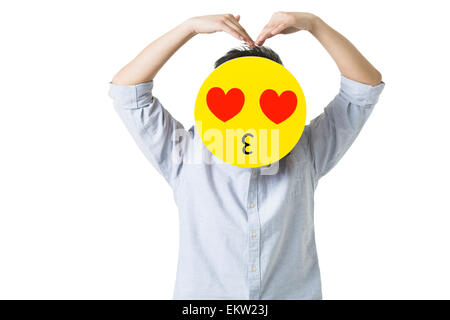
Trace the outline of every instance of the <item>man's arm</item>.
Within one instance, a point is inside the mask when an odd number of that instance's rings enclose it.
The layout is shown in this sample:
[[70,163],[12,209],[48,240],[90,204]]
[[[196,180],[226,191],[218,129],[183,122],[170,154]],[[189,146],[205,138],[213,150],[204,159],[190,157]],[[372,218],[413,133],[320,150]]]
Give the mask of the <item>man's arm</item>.
[[239,23],[239,16],[225,15],[214,15],[191,18],[173,29],[149,45],[117,74],[111,82],[109,94],[113,98],[115,108],[127,128],[146,157],[163,176],[172,187],[176,186],[183,164],[183,157],[185,149],[185,141],[178,138],[188,137],[183,127],[162,105],[152,92],[154,83],[153,79],[158,71],[177,50],[192,37],[199,33],[211,33],[224,30],[240,40],[245,40],[250,46],[254,43]]
[[177,50],[196,34],[205,33],[226,32],[238,39],[244,41],[250,46],[254,46],[253,41],[239,22],[240,16],[234,16],[231,14],[224,14],[220,15],[214,15],[194,17],[187,20],[151,43],[145,48],[129,63],[114,76],[112,83],[119,85],[134,85],[152,80],[160,69]]
[[305,127],[301,140],[294,150],[301,158],[310,155],[316,177],[319,178],[326,174],[341,158],[356,138],[373,109],[384,86],[381,80],[381,75],[346,38],[334,30],[319,18],[309,13],[297,13],[279,12],[274,14],[269,22],[262,31],[256,41],[257,46],[263,44],[265,40],[277,34],[286,34],[296,32],[300,30],[307,30],[313,34],[329,53],[336,63],[341,73],[341,85],[339,93],[330,103],[320,115],[311,121],[309,125]]
[[278,34],[286,34],[296,32],[302,30],[308,30],[322,45],[326,49],[337,65],[342,75],[349,79],[362,83],[374,86],[379,84],[382,78],[380,72],[372,66],[370,62],[342,35],[333,29],[318,17],[310,13],[294,12],[278,12],[273,14],[271,19],[261,32],[256,41],[256,45],[262,45],[265,40]]

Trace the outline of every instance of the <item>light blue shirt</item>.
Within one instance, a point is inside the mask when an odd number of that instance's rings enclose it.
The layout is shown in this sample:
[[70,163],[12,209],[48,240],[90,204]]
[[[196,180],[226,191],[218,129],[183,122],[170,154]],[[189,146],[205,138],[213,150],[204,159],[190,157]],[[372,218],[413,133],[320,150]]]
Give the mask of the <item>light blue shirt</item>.
[[[126,126],[145,155],[172,187],[174,198],[179,210],[180,232],[179,257],[174,299],[321,299],[321,284],[314,232],[314,192],[320,179],[335,165],[354,141],[375,105],[385,84],[370,86],[342,77],[340,92],[325,109],[323,113],[306,126],[300,140],[289,154],[276,163],[276,171],[269,172],[274,165],[255,169],[237,167],[223,162],[210,153],[193,127],[186,131],[171,115],[152,94],[153,81],[133,86],[121,86],[110,84],[110,95],[114,100],[114,106]],[[180,136],[177,132],[184,132],[185,136]]]

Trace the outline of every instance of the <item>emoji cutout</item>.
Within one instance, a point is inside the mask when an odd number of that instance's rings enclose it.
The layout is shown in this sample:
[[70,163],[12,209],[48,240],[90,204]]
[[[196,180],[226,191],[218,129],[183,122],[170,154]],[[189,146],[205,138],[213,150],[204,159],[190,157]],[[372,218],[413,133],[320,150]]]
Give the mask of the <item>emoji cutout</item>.
[[242,167],[252,168],[265,166],[277,161],[287,155],[297,143],[301,136],[304,128],[306,116],[306,105],[303,92],[299,84],[290,72],[281,65],[269,59],[258,57],[241,57],[225,62],[212,72],[204,82],[197,96],[195,108],[196,129],[206,147],[218,158],[230,164]]

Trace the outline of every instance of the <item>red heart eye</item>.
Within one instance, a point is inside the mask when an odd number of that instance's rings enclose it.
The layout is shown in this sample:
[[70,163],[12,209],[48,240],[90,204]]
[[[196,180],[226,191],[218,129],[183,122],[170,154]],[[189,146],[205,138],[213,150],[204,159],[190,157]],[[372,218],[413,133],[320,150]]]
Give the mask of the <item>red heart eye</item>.
[[261,94],[260,99],[260,105],[263,112],[270,120],[276,124],[278,124],[284,121],[290,117],[294,112],[296,108],[297,104],[297,98],[294,92],[289,90],[285,91],[279,96],[275,91],[271,89],[267,89]]
[[219,119],[224,122],[228,121],[239,113],[242,109],[244,104],[245,98],[243,93],[240,89],[236,88],[232,88],[225,94],[221,88],[217,87],[213,87],[208,91],[206,99],[208,107],[213,114]]

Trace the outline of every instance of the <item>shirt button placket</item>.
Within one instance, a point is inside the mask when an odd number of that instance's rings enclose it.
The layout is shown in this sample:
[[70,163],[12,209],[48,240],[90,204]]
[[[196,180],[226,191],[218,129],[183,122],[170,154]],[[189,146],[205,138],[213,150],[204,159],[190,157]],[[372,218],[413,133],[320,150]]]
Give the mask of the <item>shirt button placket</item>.
[[261,277],[260,264],[260,223],[258,210],[257,195],[258,190],[257,189],[258,174],[257,169],[252,169],[250,177],[247,205],[248,219],[248,256],[249,258],[248,263],[249,297],[250,300],[260,299],[260,281]]

